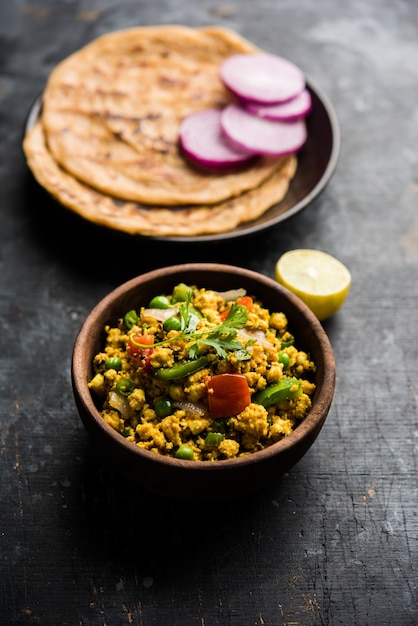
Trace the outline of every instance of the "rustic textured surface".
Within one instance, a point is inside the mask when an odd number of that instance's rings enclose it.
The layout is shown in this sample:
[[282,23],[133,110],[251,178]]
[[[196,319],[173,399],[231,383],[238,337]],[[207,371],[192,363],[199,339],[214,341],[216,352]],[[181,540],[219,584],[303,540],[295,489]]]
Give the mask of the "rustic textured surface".
[[[11,1],[0,3],[0,150],[1,201],[0,292],[0,623],[56,625],[270,625],[394,625],[418,623],[417,403],[418,199],[418,129],[416,103],[418,88],[418,6],[414,0],[336,3],[331,0],[283,2],[244,0],[226,2],[173,0]],[[62,209],[44,195],[28,174],[20,145],[25,115],[55,64],[95,36],[120,27],[152,23],[225,24],[266,49],[292,59],[332,99],[341,123],[342,152],[336,173],[324,193],[307,210],[269,233],[232,244],[190,246],[145,242],[102,231]],[[325,325],[334,348],[338,370],[335,401],[321,435],[307,456],[271,489],[245,501],[209,508],[163,501],[131,487],[108,468],[91,449],[75,409],[70,383],[69,365],[73,342],[84,316],[109,289],[140,272],[174,262],[213,261],[235,263],[273,276],[275,259],[284,251],[298,246],[321,248],[342,260],[352,270],[353,288],[343,310]]]

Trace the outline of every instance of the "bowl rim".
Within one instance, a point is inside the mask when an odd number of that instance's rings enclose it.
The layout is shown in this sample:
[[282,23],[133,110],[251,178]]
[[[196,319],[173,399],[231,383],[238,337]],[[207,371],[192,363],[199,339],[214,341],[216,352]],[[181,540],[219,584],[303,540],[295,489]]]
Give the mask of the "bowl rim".
[[[186,263],[158,268],[139,275],[121,284],[112,290],[97,303],[87,316],[81,326],[74,344],[71,361],[71,375],[74,394],[103,436],[107,437],[126,451],[128,455],[144,458],[157,465],[169,466],[190,470],[219,471],[220,468],[231,469],[250,465],[287,451],[296,443],[321,428],[332,404],[336,379],[336,367],[331,343],[321,323],[307,306],[294,294],[271,278],[252,270],[227,264],[207,263]],[[318,341],[321,352],[328,357],[324,360],[323,376],[318,394],[313,405],[308,414],[292,433],[263,449],[238,458],[219,460],[212,462],[196,460],[192,462],[156,453],[139,447],[125,438],[104,421],[95,404],[87,383],[84,354],[85,343],[95,326],[97,320],[111,304],[128,290],[159,277],[163,274],[170,275],[192,272],[214,271],[228,273],[234,273],[262,283],[266,286],[272,288],[287,299],[306,319]]]

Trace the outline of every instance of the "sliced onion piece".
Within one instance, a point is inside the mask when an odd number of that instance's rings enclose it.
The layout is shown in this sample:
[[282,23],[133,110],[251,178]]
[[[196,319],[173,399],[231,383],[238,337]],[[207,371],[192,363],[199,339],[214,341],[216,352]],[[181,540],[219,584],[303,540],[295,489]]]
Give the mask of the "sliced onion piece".
[[246,295],[246,290],[242,288],[239,288],[235,289],[231,289],[223,292],[215,291],[216,294],[222,297],[225,301],[230,302],[235,300]]
[[175,400],[172,405],[176,408],[182,409],[189,413],[193,413],[202,417],[207,414],[207,408],[202,404],[186,401]]
[[266,104],[284,102],[293,98],[305,88],[305,78],[303,72],[293,63],[281,57],[266,53],[255,53],[251,54],[241,54],[233,55],[225,60],[220,67],[220,76],[225,85],[238,97],[245,100]]
[[210,167],[218,167],[236,165],[247,161],[254,156],[254,151],[238,147],[230,143],[223,133],[220,122],[221,118],[221,111],[217,109],[206,109],[189,116],[184,119],[180,127],[179,135],[181,147],[188,156],[192,159],[203,165]]
[[[264,332],[259,330],[247,329],[244,328],[237,331],[237,335],[240,340],[244,341],[248,340],[253,341],[267,347],[273,347],[271,343],[267,340]],[[251,346],[248,346],[247,350],[251,351]]]
[[127,398],[119,396],[116,392],[110,391],[108,398],[108,403],[111,408],[116,410],[120,413],[121,417],[125,419],[131,415],[131,411]]
[[250,112],[260,117],[274,120],[289,121],[305,117],[310,112],[312,105],[312,101],[311,96],[308,90],[305,89],[292,99],[286,102],[270,105],[263,105],[249,102],[245,103],[245,108]]
[[169,318],[177,315],[179,311],[178,308],[171,307],[166,309],[161,309],[153,308],[145,309],[141,312],[143,317],[152,317],[159,321],[164,322]]
[[228,138],[241,148],[254,151],[260,154],[275,156],[282,156],[296,152],[304,145],[307,135],[306,126],[303,119],[288,122],[268,120],[252,114],[243,107],[236,104],[230,104],[222,112],[221,121],[222,127]]

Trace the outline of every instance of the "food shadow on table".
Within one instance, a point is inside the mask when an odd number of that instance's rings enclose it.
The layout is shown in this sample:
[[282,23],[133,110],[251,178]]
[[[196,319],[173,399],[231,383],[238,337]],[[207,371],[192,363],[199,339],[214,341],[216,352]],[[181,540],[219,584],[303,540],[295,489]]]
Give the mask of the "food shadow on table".
[[[196,242],[183,242],[135,236],[109,229],[87,221],[61,205],[38,185],[29,172],[23,179],[20,206],[25,207],[28,238],[51,256],[51,263],[57,264],[71,275],[81,278],[84,283],[93,282],[97,285],[103,283],[110,289],[138,275],[157,268],[184,262],[216,262],[243,266],[263,272],[267,257],[275,258],[291,246],[296,247],[305,245],[299,236],[301,229],[295,228],[297,220],[308,220],[307,228],[312,238],[316,228],[321,229],[320,221],[315,219],[321,199],[314,200],[308,211],[295,214],[285,221],[262,232],[255,232],[243,238]],[[274,270],[272,265],[269,273],[273,276]]]

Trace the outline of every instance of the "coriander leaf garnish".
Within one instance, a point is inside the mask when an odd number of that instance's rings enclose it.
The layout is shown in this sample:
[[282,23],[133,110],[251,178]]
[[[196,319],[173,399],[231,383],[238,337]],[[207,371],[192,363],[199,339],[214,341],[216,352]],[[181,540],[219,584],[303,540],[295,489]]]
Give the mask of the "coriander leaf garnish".
[[230,328],[243,328],[247,322],[249,313],[248,309],[244,306],[233,303],[226,318],[223,323],[218,326],[217,329]]
[[189,358],[198,358],[200,345],[205,345],[214,349],[220,358],[226,358],[228,350],[233,351],[243,349],[242,343],[236,340],[237,334],[237,330],[244,327],[248,319],[248,309],[244,306],[233,303],[224,321],[220,324],[212,328],[201,331],[196,331],[200,318],[190,308],[191,297],[189,293],[186,301],[179,306],[179,313],[181,324],[181,329],[180,333],[173,337],[154,344],[154,347],[167,344],[182,338],[189,340],[191,343],[188,349]]
[[[226,350],[234,351],[242,348],[242,344],[237,341],[233,341],[227,338],[218,337],[213,334],[209,334],[206,338],[202,338],[199,343],[213,347],[221,358],[226,358],[227,354]],[[199,340],[195,343],[198,344]],[[190,348],[189,350],[189,356],[190,354]]]
[[178,338],[184,336],[193,341],[188,351],[191,358],[196,358],[199,353],[199,345],[202,344],[214,348],[220,358],[226,358],[228,349],[234,351],[243,347],[239,341],[235,341],[237,334],[237,330],[244,327],[248,318],[248,310],[246,307],[233,303],[227,317],[222,323],[211,329],[205,332],[195,332],[196,325],[189,334],[189,325]]
[[199,317],[194,312],[190,310],[190,306],[191,294],[188,292],[186,302],[181,304],[179,308],[179,313],[181,322],[181,326],[182,332],[189,334],[195,332],[196,328],[199,321]]

